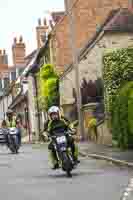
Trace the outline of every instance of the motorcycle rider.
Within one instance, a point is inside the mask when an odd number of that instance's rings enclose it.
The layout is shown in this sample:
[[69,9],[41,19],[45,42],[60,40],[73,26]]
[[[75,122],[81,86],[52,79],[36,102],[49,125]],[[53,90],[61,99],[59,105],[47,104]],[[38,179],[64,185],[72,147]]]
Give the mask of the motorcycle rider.
[[9,109],[8,110],[6,113],[7,119],[6,118],[7,127],[16,127],[16,120],[14,116],[13,118],[13,110]]
[[[70,130],[69,121],[64,117],[60,115],[60,110],[57,106],[53,106],[49,109],[48,113],[49,117],[49,120],[45,123],[44,127],[44,131],[46,131],[51,135],[55,133],[53,132],[65,131]],[[51,141],[48,147],[48,148],[50,151],[52,161],[54,166],[53,165],[53,169],[55,169],[59,168],[58,159],[56,153],[56,149],[55,151],[54,146],[52,142]],[[68,139],[68,144],[71,148],[73,158],[75,163],[78,163],[78,156],[76,154],[76,148],[73,137],[69,135],[68,134],[67,141]]]
[[3,120],[1,124],[1,128],[3,129],[7,129],[7,125],[6,120]]
[[21,144],[21,133],[20,129],[17,128],[17,124],[18,124],[16,116],[16,114],[14,114],[13,110],[9,109],[8,110],[6,114],[7,116],[6,124],[7,122],[7,127],[9,128],[13,128],[14,127],[15,128],[16,126],[18,133],[17,131],[18,134],[18,138],[20,146]]

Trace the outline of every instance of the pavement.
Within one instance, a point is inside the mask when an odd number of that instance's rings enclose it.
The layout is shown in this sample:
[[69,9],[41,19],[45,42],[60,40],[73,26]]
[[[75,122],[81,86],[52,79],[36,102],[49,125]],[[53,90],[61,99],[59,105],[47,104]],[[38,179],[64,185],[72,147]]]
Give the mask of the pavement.
[[113,148],[110,146],[103,145],[99,144],[90,143],[86,142],[81,142],[79,146],[80,146],[80,150],[81,154],[96,158],[103,159],[114,162],[114,163],[118,164],[122,164],[133,168],[133,150],[129,150],[123,151],[117,148]]
[[74,199],[79,200],[83,199],[86,200],[90,199],[95,200],[119,200],[128,184],[129,180],[132,176],[133,171],[129,168],[123,167],[119,167],[108,162],[102,160],[98,160],[90,158],[80,157],[81,163],[77,169],[73,173],[73,178],[71,179],[66,177],[65,173],[60,170],[54,171],[51,170],[48,164],[48,160],[47,145],[27,145],[22,146],[18,155],[13,155],[8,151],[6,147],[0,147],[0,194],[2,200],[45,200],[62,200]]
[[[114,148],[110,146],[103,145],[91,143],[85,142],[83,142],[79,144],[80,150],[80,154],[83,156],[87,156],[93,158],[99,159],[103,159],[107,161],[109,161],[120,166],[125,166],[129,167],[133,169],[133,150],[129,150],[123,151],[117,148]],[[129,181],[122,194],[120,200],[133,200],[133,177],[132,177],[128,179],[130,180]]]

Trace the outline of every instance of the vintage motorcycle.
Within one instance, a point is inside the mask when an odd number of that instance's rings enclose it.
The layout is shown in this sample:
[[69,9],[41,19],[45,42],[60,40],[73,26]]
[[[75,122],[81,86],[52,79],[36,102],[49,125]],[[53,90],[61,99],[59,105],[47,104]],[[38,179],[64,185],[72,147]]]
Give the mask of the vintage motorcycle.
[[74,168],[76,168],[77,164],[74,162],[72,154],[71,149],[68,145],[67,139],[69,134],[69,138],[71,136],[72,132],[68,131],[70,132],[55,133],[53,136],[49,136],[52,140],[52,142],[56,151],[57,156],[59,165],[62,170],[66,172],[67,176],[68,177],[72,177],[72,173],[71,173]]
[[8,128],[6,129],[0,128],[0,144],[5,145],[9,148],[12,153],[17,154],[20,147],[19,141],[18,138],[18,132],[17,128],[13,127],[15,128]]

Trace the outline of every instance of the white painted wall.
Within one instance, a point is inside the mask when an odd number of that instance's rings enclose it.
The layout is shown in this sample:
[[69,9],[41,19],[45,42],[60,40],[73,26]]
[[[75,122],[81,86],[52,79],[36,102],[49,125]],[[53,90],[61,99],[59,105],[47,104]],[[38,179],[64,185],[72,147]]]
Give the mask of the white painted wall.
[[36,133],[36,137],[38,137],[38,130],[39,132],[38,127],[38,119],[36,113],[37,115],[36,110],[36,106],[35,99],[36,101],[35,92],[34,78],[31,76],[29,76],[28,79],[28,99],[29,113],[30,121],[31,131]]

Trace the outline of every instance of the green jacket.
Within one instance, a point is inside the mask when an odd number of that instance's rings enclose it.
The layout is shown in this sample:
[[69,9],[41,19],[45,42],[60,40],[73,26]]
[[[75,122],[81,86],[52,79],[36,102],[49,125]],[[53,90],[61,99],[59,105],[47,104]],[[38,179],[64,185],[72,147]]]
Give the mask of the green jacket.
[[14,119],[10,120],[12,121],[6,120],[7,126],[9,128],[16,127],[16,120]]
[[44,131],[46,131],[50,134],[54,134],[54,132],[56,132],[64,130],[65,131],[66,129],[67,131],[69,127],[69,123],[70,124],[68,120],[63,117],[61,119],[54,121],[50,120],[46,121],[46,123],[44,125]]

